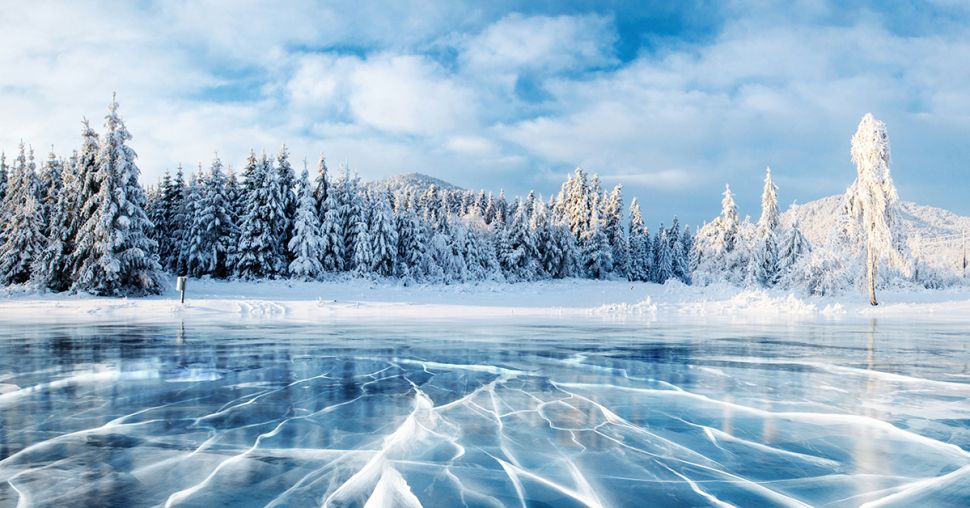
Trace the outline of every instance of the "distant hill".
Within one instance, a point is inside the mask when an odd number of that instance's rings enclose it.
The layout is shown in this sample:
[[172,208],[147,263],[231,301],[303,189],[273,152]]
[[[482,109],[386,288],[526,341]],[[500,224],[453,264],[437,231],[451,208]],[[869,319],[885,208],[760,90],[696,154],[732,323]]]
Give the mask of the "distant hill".
[[441,189],[456,190],[461,190],[461,188],[449,182],[420,173],[415,172],[388,177],[384,179],[367,183],[371,188],[384,190],[388,189],[394,192],[410,187],[423,191],[434,185]]
[[[901,215],[904,228],[911,243],[917,237],[921,239],[923,254],[929,262],[955,270],[961,267],[965,240],[970,244],[970,217],[962,216],[944,209],[903,201]],[[842,197],[837,195],[794,206],[782,214],[781,221],[787,227],[797,217],[801,231],[814,246],[824,243],[835,228]]]

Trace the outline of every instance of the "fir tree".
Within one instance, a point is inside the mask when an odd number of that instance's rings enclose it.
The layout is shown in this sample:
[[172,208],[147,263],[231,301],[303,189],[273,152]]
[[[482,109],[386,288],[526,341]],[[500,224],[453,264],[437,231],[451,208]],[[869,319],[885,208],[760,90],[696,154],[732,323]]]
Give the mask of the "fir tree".
[[596,208],[593,208],[593,214],[590,220],[590,227],[585,232],[582,241],[582,254],[585,271],[589,277],[600,279],[606,278],[613,269],[612,249],[604,232],[603,232]]
[[336,192],[329,192],[323,206],[325,212],[320,229],[321,242],[320,247],[322,267],[325,271],[332,272],[344,270],[345,248],[342,219],[340,213],[340,209]]
[[105,122],[105,132],[97,152],[96,165],[99,182],[99,192],[94,197],[98,204],[97,213],[81,227],[79,248],[93,254],[83,259],[75,278],[74,288],[102,295],[141,295],[161,292],[161,269],[154,254],[157,245],[146,234],[151,225],[144,210],[145,200],[144,191],[138,180],[140,171],[135,163],[136,154],[126,143],[132,138],[118,113],[118,104],[113,98]]
[[668,280],[676,277],[674,268],[673,249],[673,245],[669,236],[671,230],[665,229],[662,224],[658,234],[655,238],[654,247],[656,257],[654,269],[654,281],[661,284],[665,283]]
[[383,276],[393,275],[396,264],[398,237],[392,212],[386,196],[381,195],[374,203],[370,235],[372,256],[372,270],[376,273]]
[[201,189],[194,227],[199,238],[196,244],[198,272],[220,278],[228,277],[230,267],[228,261],[233,237],[234,223],[231,210],[231,202],[226,177],[223,172],[221,161],[217,156],[213,161],[208,172],[201,180]]
[[289,265],[289,274],[293,277],[305,280],[311,280],[319,278],[323,271],[323,267],[321,263],[321,243],[320,228],[314,190],[311,186],[308,172],[305,168],[299,181],[298,192],[298,204],[294,224],[293,235],[288,244],[290,256],[293,260]]
[[638,200],[634,198],[631,203],[629,231],[630,261],[629,279],[637,281],[650,281],[653,264],[653,251],[650,242],[649,233],[645,225]]
[[325,204],[328,198],[329,191],[328,170],[325,155],[321,153],[318,164],[318,169],[313,193],[319,220],[323,222],[326,212]]

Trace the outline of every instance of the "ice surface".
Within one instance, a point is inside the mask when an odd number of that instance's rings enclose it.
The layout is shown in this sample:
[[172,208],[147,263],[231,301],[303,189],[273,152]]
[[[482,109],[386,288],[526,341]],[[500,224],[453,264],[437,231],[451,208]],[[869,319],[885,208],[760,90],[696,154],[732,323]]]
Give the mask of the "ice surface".
[[10,325],[0,331],[0,507],[24,505],[131,506],[858,506],[965,506],[970,503],[970,333],[966,324],[921,322],[918,326],[874,321],[749,324],[656,320],[637,323],[524,318],[519,320],[391,324],[289,325]]

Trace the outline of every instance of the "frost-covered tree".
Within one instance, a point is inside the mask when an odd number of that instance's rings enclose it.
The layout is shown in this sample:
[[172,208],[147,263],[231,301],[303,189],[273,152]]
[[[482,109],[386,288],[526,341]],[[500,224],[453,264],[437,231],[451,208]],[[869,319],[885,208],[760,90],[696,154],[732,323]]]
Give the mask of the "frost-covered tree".
[[670,230],[666,229],[661,225],[658,235],[655,236],[654,243],[655,260],[654,263],[654,281],[658,283],[662,284],[668,280],[676,277],[674,266],[674,253],[669,235]]
[[766,171],[762,198],[762,213],[756,226],[749,264],[750,284],[760,287],[770,287],[777,283],[779,275],[779,249],[777,237],[780,223],[777,199],[777,186],[773,183],[770,167]]
[[393,275],[396,264],[398,241],[398,235],[391,207],[386,196],[381,193],[374,202],[370,233],[372,257],[372,270],[376,273],[383,276]]
[[611,252],[613,260],[613,272],[617,275],[625,278],[629,269],[629,244],[623,226],[623,208],[622,185],[617,185],[602,203],[601,218],[603,222],[603,230],[611,247]]
[[295,172],[289,159],[289,153],[287,148],[284,144],[279,151],[276,160],[277,181],[279,186],[279,194],[282,211],[282,215],[280,219],[280,228],[283,233],[281,237],[282,243],[281,251],[286,258],[290,258],[286,246],[293,233],[293,221],[297,205],[297,198],[295,192],[296,179]]
[[157,214],[159,222],[155,223],[155,237],[158,243],[158,251],[160,263],[164,269],[174,272],[178,271],[179,259],[181,251],[181,240],[184,235],[184,231],[187,226],[184,222],[187,217],[184,212],[187,187],[185,181],[184,172],[180,164],[173,181],[167,171],[163,176],[160,188],[160,201]]
[[321,263],[321,241],[320,228],[316,203],[315,189],[311,187],[308,172],[305,168],[301,175],[298,186],[298,200],[292,235],[288,247],[292,260],[288,266],[289,276],[305,280],[313,280],[319,278],[323,271],[323,267]]
[[71,274],[68,256],[73,248],[73,243],[76,232],[71,229],[73,217],[77,207],[78,186],[76,168],[76,153],[62,167],[60,182],[61,187],[56,201],[51,208],[48,233],[42,254],[36,259],[31,269],[33,281],[38,285],[57,292],[69,290],[71,283]]
[[634,198],[631,203],[630,211],[629,238],[630,263],[629,278],[636,281],[650,281],[653,268],[653,252],[649,232],[645,224],[638,200]]
[[285,226],[282,193],[282,187],[279,182],[279,176],[265,155],[258,162],[254,153],[250,153],[245,170],[244,201],[245,213],[240,219],[235,275],[244,279],[254,279],[264,277],[274,277],[284,274],[286,270],[286,256],[282,251],[283,245],[282,241]]
[[200,163],[197,171],[190,175],[190,180],[186,194],[184,209],[185,228],[180,242],[181,250],[181,273],[193,277],[201,277],[208,274],[205,254],[201,249],[202,238],[206,227],[202,222],[203,194],[202,168]]
[[905,234],[901,226],[898,209],[898,196],[890,172],[890,146],[885,124],[875,119],[870,112],[862,118],[852,139],[851,154],[857,169],[857,179],[847,192],[845,199],[850,217],[855,220],[865,251],[865,261],[867,285],[871,305],[877,305],[876,295],[877,271],[880,262],[888,260],[891,266],[904,270],[908,268],[904,258]]
[[320,248],[322,268],[328,272],[342,271],[344,266],[345,250],[343,227],[343,222],[340,212],[340,207],[336,192],[329,192],[323,206],[325,212],[320,227]]
[[723,194],[721,215],[700,229],[694,240],[694,248],[690,264],[693,268],[692,281],[704,285],[720,281],[739,283],[744,281],[747,264],[744,241],[742,237],[742,226],[730,186],[726,186]]
[[322,152],[320,155],[314,189],[313,193],[316,205],[319,220],[323,222],[326,212],[325,204],[327,200],[329,192],[328,169],[325,156]]
[[95,243],[89,242],[82,245],[80,233],[83,226],[91,222],[99,207],[98,196],[100,191],[101,179],[96,163],[98,148],[100,141],[98,134],[91,128],[89,122],[82,119],[81,147],[76,156],[76,189],[68,207],[72,212],[68,221],[66,255],[67,271],[70,276],[72,283],[78,272],[83,261],[92,255],[91,249]]
[[690,278],[689,274],[690,270],[689,262],[689,258],[685,253],[681,232],[679,218],[674,216],[672,224],[667,234],[667,240],[669,245],[671,262],[672,265],[673,277],[685,283],[689,282]]
[[230,271],[229,258],[235,227],[226,176],[222,169],[222,162],[217,156],[213,161],[207,174],[201,178],[198,202],[193,219],[193,228],[196,239],[195,248],[195,264],[198,275],[209,275],[220,278],[228,277]]
[[113,98],[105,119],[105,132],[101,139],[95,162],[99,183],[98,193],[94,197],[98,206],[96,213],[81,227],[77,249],[91,254],[84,257],[74,279],[74,288],[102,295],[141,295],[160,292],[162,285],[162,273],[155,253],[157,245],[146,235],[151,226],[144,209],[146,200],[143,189],[138,180],[140,171],[135,163],[136,153],[126,143],[132,138],[118,112],[118,102]]
[[363,196],[358,194],[354,200],[355,203],[354,208],[359,211],[352,215],[355,219],[353,230],[353,249],[351,263],[351,267],[355,275],[362,276],[371,273],[374,261],[370,231],[370,226],[368,218],[369,213],[369,209],[366,205]]
[[540,267],[536,239],[530,226],[527,207],[517,202],[515,213],[510,219],[505,229],[505,233],[508,244],[504,251],[499,253],[499,260],[508,279],[516,281],[525,281],[532,280],[537,277]]
[[15,169],[14,175],[20,180],[13,189],[8,201],[17,201],[19,205],[10,210],[6,217],[7,222],[3,226],[3,242],[0,246],[0,285],[6,285],[27,282],[31,275],[31,267],[41,254],[44,242],[41,226],[43,222],[41,205],[29,182],[33,179],[30,166]]
[[602,228],[597,209],[594,206],[589,228],[584,233],[581,243],[584,270],[590,278],[605,279],[613,269],[612,249]]
[[396,274],[407,282],[422,279],[427,272],[427,242],[426,231],[416,213],[410,209],[405,209],[397,216],[398,250],[396,260]]

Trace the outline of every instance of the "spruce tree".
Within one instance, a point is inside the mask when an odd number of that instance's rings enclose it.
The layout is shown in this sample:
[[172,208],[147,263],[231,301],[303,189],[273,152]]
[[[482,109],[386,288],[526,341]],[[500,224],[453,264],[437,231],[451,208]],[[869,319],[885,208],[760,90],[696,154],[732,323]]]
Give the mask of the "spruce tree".
[[151,226],[144,209],[145,203],[144,191],[138,180],[140,171],[135,162],[136,154],[126,143],[132,138],[118,112],[118,103],[113,99],[105,119],[105,131],[98,150],[95,164],[99,182],[99,190],[95,197],[98,207],[96,214],[83,225],[80,232],[79,248],[93,254],[83,259],[75,279],[74,288],[102,295],[141,295],[161,292],[161,269],[155,256],[156,244],[146,235]]
[[293,235],[288,244],[288,249],[292,260],[288,266],[288,270],[291,277],[306,280],[318,279],[324,270],[321,261],[321,239],[319,222],[314,189],[311,185],[308,172],[305,168],[299,180],[297,206],[293,229]]
[[100,140],[98,134],[91,128],[87,119],[82,119],[82,144],[76,158],[76,194],[69,203],[68,208],[75,211],[69,218],[68,234],[67,258],[68,272],[72,281],[76,278],[83,261],[94,254],[90,250],[94,245],[94,241],[86,242],[80,237],[83,226],[92,221],[99,208],[98,196],[100,195],[101,177],[96,164],[97,153]]
[[630,253],[630,264],[629,279],[637,281],[650,281],[653,263],[653,252],[651,247],[649,233],[645,225],[638,200],[634,198],[631,203],[630,212],[629,237]]
[[383,276],[393,275],[396,264],[398,235],[390,205],[385,195],[380,195],[374,202],[370,235],[372,258],[372,270],[376,273]]
[[345,257],[345,248],[342,219],[340,213],[340,206],[337,199],[337,193],[332,191],[328,194],[323,206],[325,212],[320,229],[321,242],[320,246],[322,267],[326,272],[334,272],[343,270]]

